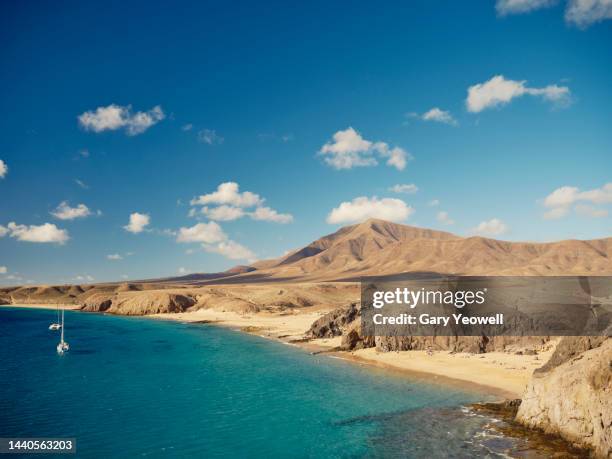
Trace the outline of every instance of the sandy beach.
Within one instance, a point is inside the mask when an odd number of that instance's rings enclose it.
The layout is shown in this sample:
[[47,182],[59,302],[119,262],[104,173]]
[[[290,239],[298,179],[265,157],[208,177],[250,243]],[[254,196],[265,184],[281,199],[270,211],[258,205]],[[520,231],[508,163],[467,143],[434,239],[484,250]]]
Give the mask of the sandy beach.
[[422,377],[426,375],[440,382],[450,382],[474,389],[479,389],[492,392],[506,398],[520,398],[534,370],[546,362],[554,350],[554,345],[544,352],[531,356],[500,352],[492,352],[484,354],[452,353],[447,351],[436,351],[430,356],[424,351],[380,352],[373,348],[364,349],[352,352],[334,350],[340,345],[341,338],[319,339],[295,343],[295,340],[300,340],[313,322],[323,314],[319,312],[281,315],[269,314],[242,315],[232,312],[225,312],[208,309],[191,313],[161,314],[150,316],[160,319],[194,322],[209,321],[217,325],[225,326],[260,336],[294,343],[310,350],[320,350],[332,352],[334,356],[356,362],[399,371]]
[[[274,339],[297,345],[311,352],[328,352],[335,357],[359,363],[402,372],[408,375],[428,378],[440,383],[449,383],[467,388],[489,392],[505,398],[520,398],[534,370],[546,362],[554,350],[554,345],[545,352],[530,356],[499,352],[492,352],[484,354],[453,353],[446,351],[436,351],[430,356],[424,351],[380,352],[373,348],[364,349],[351,352],[336,350],[342,341],[340,337],[302,341],[305,333],[313,322],[325,313],[321,311],[316,311],[297,313],[275,314],[270,313],[242,314],[231,311],[222,311],[211,309],[203,309],[193,312],[149,315],[145,317],[161,320],[168,320],[192,323],[209,323],[234,329],[270,339]],[[30,304],[11,307],[55,309],[58,305],[48,304]],[[78,309],[79,305],[60,305],[60,308],[70,310]]]

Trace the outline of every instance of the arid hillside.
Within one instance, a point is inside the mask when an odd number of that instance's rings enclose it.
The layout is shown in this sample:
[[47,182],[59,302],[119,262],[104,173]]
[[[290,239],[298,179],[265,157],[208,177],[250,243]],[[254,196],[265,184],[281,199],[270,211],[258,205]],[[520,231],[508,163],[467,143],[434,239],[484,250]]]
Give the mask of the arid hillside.
[[451,274],[482,275],[612,275],[612,238],[585,241],[571,240],[547,243],[519,242],[510,242],[480,237],[460,237],[450,233],[418,228],[370,218],[361,224],[345,227],[281,258],[259,262],[252,266],[258,270],[239,276],[244,279],[338,280],[355,279],[361,276],[374,276],[413,272],[431,272]]

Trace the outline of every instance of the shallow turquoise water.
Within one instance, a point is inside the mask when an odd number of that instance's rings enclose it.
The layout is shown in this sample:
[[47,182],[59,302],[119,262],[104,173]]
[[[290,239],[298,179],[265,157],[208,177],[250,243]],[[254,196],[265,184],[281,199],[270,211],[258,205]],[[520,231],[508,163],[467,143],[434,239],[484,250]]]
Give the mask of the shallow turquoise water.
[[184,324],[66,311],[66,338],[72,349],[66,356],[58,356],[54,350],[60,334],[46,329],[55,316],[53,311],[1,308],[0,319],[0,437],[77,437],[77,457],[397,457],[471,457],[494,454],[508,447],[507,440],[491,437],[486,444],[480,441],[490,420],[465,413],[461,406],[484,397],[476,394],[405,378],[323,356],[313,356],[297,348],[213,326]]

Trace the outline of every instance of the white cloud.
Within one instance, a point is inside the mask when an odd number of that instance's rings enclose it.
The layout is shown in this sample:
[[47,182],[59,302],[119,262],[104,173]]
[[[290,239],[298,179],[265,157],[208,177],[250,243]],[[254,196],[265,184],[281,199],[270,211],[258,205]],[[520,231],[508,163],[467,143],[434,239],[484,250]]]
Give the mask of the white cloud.
[[497,0],[496,5],[496,11],[499,16],[503,16],[513,14],[518,14],[527,13],[535,10],[553,6],[556,2],[556,0]]
[[602,218],[608,216],[608,212],[606,209],[602,209],[586,204],[577,204],[574,209],[578,215],[594,218]]
[[268,207],[258,207],[254,211],[249,213],[252,219],[262,221],[269,221],[277,223],[285,224],[293,222],[293,216],[290,214],[283,214],[279,213],[275,210]]
[[[201,213],[205,215],[212,220],[221,221],[229,221],[238,219],[247,216],[255,220],[276,222],[277,223],[290,223],[293,219],[293,215],[280,213],[269,207],[264,206],[265,199],[258,194],[247,191],[241,192],[238,184],[234,182],[226,182],[219,185],[216,191],[195,198],[190,201],[190,205],[202,205]],[[189,213],[189,217],[194,217],[197,213],[195,209],[191,209]],[[248,212],[244,209],[255,208],[253,211]],[[217,205],[217,207],[208,207],[209,204]]]
[[370,198],[366,197],[358,197],[349,202],[343,202],[337,207],[330,212],[327,218],[327,222],[331,224],[336,224],[358,222],[371,218],[376,218],[398,222],[406,220],[415,210],[402,200],[393,198],[387,198],[379,199],[375,197]]
[[92,275],[84,274],[86,275],[78,275],[74,277],[74,280],[79,281],[94,281],[94,277],[90,276]]
[[252,251],[236,242],[231,240],[230,240],[213,245],[207,244],[203,244],[204,249],[208,252],[217,253],[233,260],[247,260],[251,262],[255,261],[256,257]]
[[[612,203],[612,182],[604,185],[600,188],[582,191],[578,187],[568,186],[564,186],[556,189],[545,198],[543,202],[544,206],[550,209],[544,213],[544,219],[556,219],[561,218],[569,214],[569,210],[572,205],[577,204],[574,209],[579,215],[595,217],[607,216],[607,211],[590,206],[589,204],[603,205]],[[586,207],[577,203],[587,203]]]
[[120,254],[116,253],[114,254],[110,254],[105,257],[109,260],[122,260],[123,258]]
[[227,236],[216,222],[211,222],[207,223],[199,223],[191,227],[181,227],[179,230],[176,241],[180,243],[189,243],[198,242],[210,244],[221,242],[227,240]]
[[190,272],[191,271],[183,267],[179,267],[178,269],[178,273],[181,274],[186,274]]
[[439,205],[440,203],[441,202],[437,199],[434,199],[428,202],[428,206],[434,207]]
[[8,225],[8,229],[10,233],[10,237],[16,238],[17,240],[38,243],[56,243],[61,245],[70,239],[67,230],[59,229],[55,224],[47,223],[40,225],[21,225],[11,221]]
[[7,175],[8,171],[8,167],[4,161],[0,159],[0,179],[5,177]]
[[389,191],[391,191],[400,194],[398,193],[412,194],[416,193],[418,191],[418,187],[414,184],[397,184],[390,188],[389,187]]
[[448,212],[444,211],[439,211],[436,217],[439,222],[445,225],[452,225],[456,222],[449,216]]
[[192,130],[193,126],[191,123],[190,123],[183,125],[181,128],[181,130],[187,132]]
[[372,142],[364,139],[361,134],[351,127],[343,131],[337,131],[333,136],[333,141],[328,142],[319,150],[319,154],[325,157],[324,161],[329,165],[336,169],[349,169],[355,167],[364,167],[377,165],[378,161],[375,155],[383,158],[387,158],[386,164],[400,170],[404,169],[407,162],[411,157],[408,152],[399,147],[390,148],[388,144],[384,142]]
[[545,212],[542,217],[547,220],[553,219],[557,219],[561,218],[565,216],[569,213],[569,207],[557,207]]
[[8,268],[5,266],[0,266],[0,274],[6,274],[8,272]]
[[160,106],[156,106],[146,112],[138,112],[132,113],[131,105],[121,106],[114,104],[104,107],[99,107],[94,111],[89,111],[85,112],[78,117],[79,124],[86,130],[92,131],[97,133],[109,130],[113,130],[124,129],[127,134],[132,136],[140,134],[144,132],[149,128],[165,118],[165,114]]
[[208,252],[217,253],[231,259],[236,259],[255,260],[255,254],[247,248],[234,241],[230,240],[219,225],[215,222],[211,222],[205,223],[199,223],[191,227],[183,227],[179,229],[178,235],[176,240],[180,243],[202,243],[202,247]]
[[569,0],[565,14],[565,18],[567,22],[575,25],[581,28],[585,28],[597,22],[612,18],[612,0]]
[[126,231],[136,234],[143,232],[150,223],[150,217],[148,214],[144,214],[135,212],[130,215],[129,224],[123,227]]
[[424,113],[421,117],[422,120],[427,121],[431,121],[443,123],[451,125],[457,125],[458,123],[454,118],[449,111],[445,111],[438,108],[439,107],[435,107]]
[[79,218],[84,218],[92,214],[89,208],[84,204],[79,204],[75,207],[71,207],[67,201],[62,201],[57,207],[54,211],[49,213],[56,218],[62,220],[73,220]]
[[7,228],[2,225],[0,225],[0,237],[4,237],[9,232],[8,228]]
[[503,234],[508,231],[508,226],[504,222],[497,218],[493,218],[493,219],[486,221],[481,222],[478,226],[473,229],[472,232],[479,235],[488,236],[494,236]]
[[540,97],[547,101],[559,104],[563,104],[569,102],[570,90],[567,86],[550,85],[540,88],[531,88],[526,86],[526,81],[506,80],[503,75],[498,75],[485,82],[468,87],[468,95],[466,101],[466,105],[469,112],[476,113],[486,109],[507,104],[513,99],[524,95],[528,95]]
[[75,183],[80,187],[83,189],[87,189],[89,188],[88,185],[79,179],[75,179]]
[[84,150],[80,150],[78,154],[83,158],[89,158],[90,156],[90,152],[86,149],[82,149]]
[[220,206],[211,208],[206,206],[202,208],[201,212],[205,215],[212,220],[221,221],[230,221],[238,219],[244,216],[245,212],[242,208],[238,207],[231,206],[225,205]]
[[210,204],[225,205],[229,205],[237,207],[252,207],[258,205],[263,204],[263,199],[257,194],[247,191],[240,193],[238,184],[234,182],[226,182],[219,185],[214,193],[202,195],[191,200],[191,205],[205,205]]
[[203,143],[210,145],[217,144],[221,144],[224,142],[224,138],[217,134],[215,130],[203,129],[198,132],[198,140]]

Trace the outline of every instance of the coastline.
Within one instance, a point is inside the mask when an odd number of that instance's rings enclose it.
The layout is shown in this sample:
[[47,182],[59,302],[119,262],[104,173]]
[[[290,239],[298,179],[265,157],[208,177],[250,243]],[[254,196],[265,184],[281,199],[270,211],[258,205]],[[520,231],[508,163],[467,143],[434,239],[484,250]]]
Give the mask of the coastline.
[[81,305],[75,304],[61,304],[63,303],[58,304],[46,303],[48,304],[42,303],[35,303],[31,304],[4,304],[0,305],[0,308],[5,307],[21,308],[28,309],[28,308],[35,309],[55,309],[57,308],[65,310],[79,310],[81,307]]
[[494,395],[502,399],[513,399],[520,398],[529,381],[534,370],[544,364],[554,350],[554,347],[538,356],[519,355],[497,352],[482,354],[452,353],[448,351],[437,351],[430,357],[425,351],[379,352],[374,348],[370,348],[353,351],[337,350],[341,343],[341,337],[304,340],[303,335],[312,323],[321,316],[321,313],[290,314],[281,316],[274,314],[241,315],[236,313],[219,311],[209,309],[186,313],[160,314],[144,316],[160,320],[169,320],[190,323],[206,323],[230,328],[239,331],[297,346],[310,352],[324,354],[358,364],[372,366],[403,374],[408,377],[425,378],[433,382]]
[[[446,351],[437,351],[432,355],[428,355],[425,351],[379,352],[374,348],[370,348],[353,351],[338,350],[341,341],[341,337],[305,340],[303,335],[313,322],[322,315],[321,311],[284,315],[263,313],[242,315],[235,312],[209,309],[202,309],[194,312],[156,314],[137,317],[188,323],[200,323],[220,326],[297,346],[311,353],[323,354],[358,364],[384,369],[413,378],[424,379],[433,382],[496,396],[502,399],[513,399],[520,398],[534,370],[543,364],[553,352],[554,348],[537,356],[529,356],[495,352],[484,354],[453,353]],[[54,304],[28,304],[26,305],[1,305],[7,307],[43,309],[54,309],[58,306]],[[61,309],[78,310],[80,305],[60,305]]]

